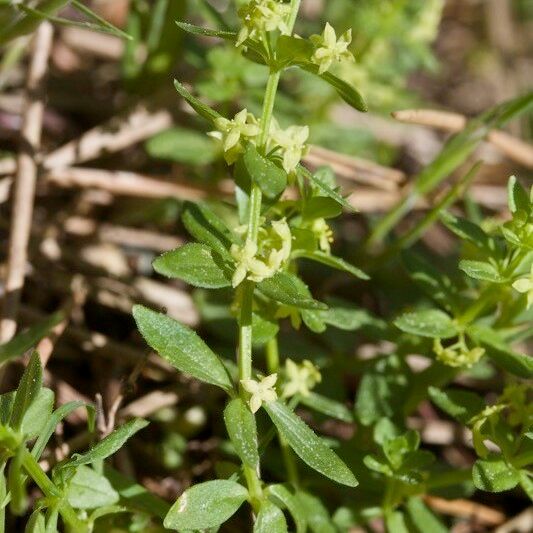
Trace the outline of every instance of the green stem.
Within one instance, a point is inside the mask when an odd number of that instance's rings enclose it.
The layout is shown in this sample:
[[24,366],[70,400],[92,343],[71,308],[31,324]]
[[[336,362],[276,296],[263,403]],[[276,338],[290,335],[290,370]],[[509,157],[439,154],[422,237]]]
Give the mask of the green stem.
[[290,34],[293,31],[296,20],[298,14],[301,1],[302,0],[292,0],[291,3],[291,10],[288,23],[288,27]]
[[79,519],[75,511],[66,501],[62,500],[63,495],[53,482],[47,476],[31,453],[25,449],[22,455],[22,466],[42,491],[46,497],[60,500],[58,507],[59,512],[67,525],[74,531],[78,533],[83,533],[87,531],[87,526],[83,521]]
[[[296,463],[294,459],[294,456],[285,438],[278,432],[278,438],[289,481],[293,486],[298,487],[299,485],[299,477]],[[266,355],[267,367],[269,374],[277,373],[279,369],[279,349],[277,337],[275,336],[269,340],[266,346]]]

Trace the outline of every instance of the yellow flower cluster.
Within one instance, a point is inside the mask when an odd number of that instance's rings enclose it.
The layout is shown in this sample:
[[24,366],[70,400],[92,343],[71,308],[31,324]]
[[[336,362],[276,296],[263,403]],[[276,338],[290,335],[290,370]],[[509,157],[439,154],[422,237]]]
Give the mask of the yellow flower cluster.
[[289,259],[292,245],[292,235],[286,219],[272,221],[270,231],[262,228],[259,237],[259,245],[248,239],[243,246],[233,245],[230,250],[232,256],[235,261],[236,267],[232,280],[233,287],[237,286],[245,279],[258,282],[273,276],[284,264]]

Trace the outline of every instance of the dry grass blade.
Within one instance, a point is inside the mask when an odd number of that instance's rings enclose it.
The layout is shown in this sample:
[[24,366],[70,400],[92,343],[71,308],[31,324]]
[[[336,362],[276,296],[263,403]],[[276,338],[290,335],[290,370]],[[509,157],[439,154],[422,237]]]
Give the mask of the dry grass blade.
[[18,167],[15,181],[12,214],[12,222],[10,231],[7,273],[5,283],[5,294],[0,331],[0,341],[5,342],[12,338],[16,330],[16,320],[26,269],[27,250],[32,222],[37,172],[36,156],[40,145],[44,106],[43,86],[53,39],[53,29],[49,23],[44,22],[39,27],[35,36],[32,59],[29,68],[26,89],[28,97],[28,103],[24,116],[21,134],[21,147],[17,162]]

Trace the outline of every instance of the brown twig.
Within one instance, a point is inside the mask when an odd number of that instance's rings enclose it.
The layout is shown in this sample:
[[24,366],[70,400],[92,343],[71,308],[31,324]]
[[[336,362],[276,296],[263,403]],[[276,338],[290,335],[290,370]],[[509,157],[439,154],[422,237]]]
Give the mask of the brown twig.
[[[461,114],[443,111],[424,109],[410,109],[397,111],[391,114],[395,119],[402,122],[426,126],[450,132],[457,132],[463,130],[467,123],[467,118]],[[516,162],[528,168],[533,168],[533,147],[520,139],[500,130],[491,130],[487,137],[487,141],[511,159]]]
[[66,144],[46,156],[43,161],[43,169],[50,170],[65,167],[95,159],[107,154],[117,152],[150,137],[172,125],[172,118],[169,112],[164,110],[154,112],[148,111],[144,106],[140,105],[125,117],[115,117],[107,123],[92,129],[85,133],[81,137]]
[[176,236],[167,235],[147,230],[109,224],[104,222],[100,223],[96,220],[78,216],[72,216],[65,220],[63,228],[69,234],[81,237],[97,237],[100,241],[128,247],[136,248],[158,252],[163,252],[176,248],[184,243],[183,239]]
[[430,495],[425,495],[424,499],[427,505],[437,512],[457,517],[468,518],[489,526],[496,526],[502,524],[506,519],[506,515],[503,513],[490,507],[469,500],[461,499],[450,500]]
[[[46,176],[46,180],[55,185],[67,188],[74,187],[102,189],[116,195],[122,195],[134,197],[155,198],[175,197],[184,200],[198,201],[205,198],[209,195],[208,191],[204,188],[183,184],[179,184],[138,174],[131,172],[111,171],[96,169],[70,167],[66,168],[57,168],[50,171]],[[217,195],[217,190],[212,192]]]
[[28,102],[24,117],[21,135],[22,144],[17,162],[18,167],[15,183],[6,280],[2,317],[0,324],[0,341],[5,342],[12,338],[16,330],[18,308],[25,277],[27,254],[33,211],[37,172],[36,155],[40,145],[44,105],[43,88],[53,36],[52,26],[44,21],[37,30],[34,41],[34,50],[29,69],[26,87]]
[[401,170],[383,166],[371,161],[364,159],[339,153],[319,146],[311,146],[309,153],[304,157],[304,161],[312,167],[318,167],[322,165],[329,165],[337,175],[343,178],[374,187],[385,190],[396,190],[401,182],[405,180],[406,176]]

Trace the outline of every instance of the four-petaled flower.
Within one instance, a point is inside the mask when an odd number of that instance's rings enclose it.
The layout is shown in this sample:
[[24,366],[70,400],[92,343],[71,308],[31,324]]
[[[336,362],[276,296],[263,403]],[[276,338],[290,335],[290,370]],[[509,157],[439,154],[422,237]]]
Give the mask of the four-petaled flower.
[[315,50],[310,60],[319,66],[319,75],[327,71],[335,61],[339,62],[343,60],[354,61],[354,55],[347,49],[352,40],[351,29],[347,30],[337,41],[336,33],[333,27],[327,22],[322,35],[314,35],[309,38],[315,46]]
[[299,393],[303,396],[308,396],[312,388],[323,379],[317,367],[308,360],[304,360],[300,366],[290,359],[286,359],[285,370],[287,381],[283,388],[283,397],[289,397]]
[[258,250],[257,244],[252,241],[247,239],[245,245],[241,247],[235,244],[231,246],[230,252],[236,263],[236,268],[232,280],[232,286],[236,287],[246,278],[252,281],[259,282],[271,276],[272,274],[271,268],[262,261],[256,257]]
[[277,0],[253,0],[240,9],[238,14],[244,24],[237,37],[236,46],[240,46],[247,38],[263,38],[262,33],[278,30],[283,34],[289,33],[287,22],[288,17],[290,13],[290,5],[284,3]]
[[308,126],[291,126],[286,129],[281,129],[275,119],[271,123],[270,134],[272,143],[281,148],[283,156],[283,168],[288,173],[292,172],[298,165],[303,155],[307,154],[308,148],[305,144],[309,136],[309,130]]
[[515,281],[512,285],[513,288],[520,293],[527,294],[527,308],[533,305],[533,263],[531,267],[530,273],[527,277],[521,278]]
[[261,379],[260,381],[249,379],[241,380],[240,382],[244,390],[250,394],[249,405],[252,413],[256,413],[263,403],[269,403],[275,401],[277,398],[277,394],[274,388],[277,378],[277,374],[274,373]]
[[434,339],[433,349],[439,361],[448,366],[457,368],[464,367],[469,368],[479,361],[485,353],[485,349],[481,347],[476,347],[469,349],[466,344],[463,337],[461,336],[458,342],[453,345],[444,348],[439,338]]
[[241,143],[241,139],[252,141],[260,134],[260,127],[254,116],[244,108],[231,119],[220,117],[214,120],[214,124],[218,131],[210,132],[211,137],[222,139],[225,158],[229,164],[235,162],[238,156],[243,150]]
[[242,247],[236,244],[231,245],[230,252],[235,262],[236,268],[232,280],[233,287],[237,287],[245,278],[258,283],[276,274],[290,257],[292,242],[292,235],[289,227],[285,219],[277,221],[272,221],[270,232],[268,232],[262,227],[260,233],[261,253],[256,243],[248,239]]

